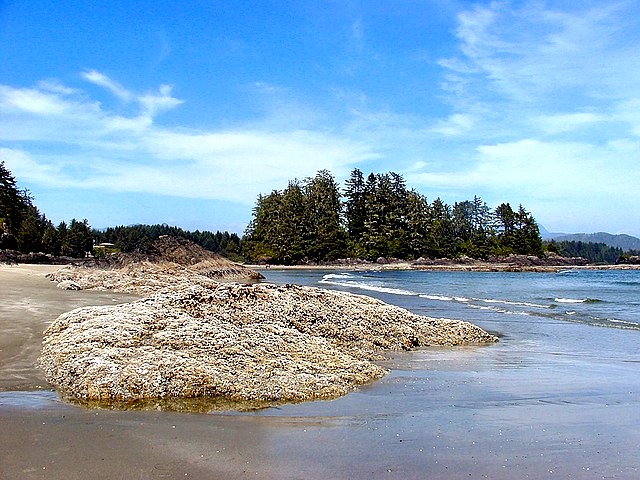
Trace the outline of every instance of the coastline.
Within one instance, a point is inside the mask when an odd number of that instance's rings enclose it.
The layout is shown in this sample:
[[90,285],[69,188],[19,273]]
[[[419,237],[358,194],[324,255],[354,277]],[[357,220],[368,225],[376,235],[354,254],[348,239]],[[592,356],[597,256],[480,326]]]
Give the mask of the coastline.
[[472,263],[456,263],[436,265],[418,265],[402,261],[404,262],[393,262],[381,264],[372,262],[364,264],[363,263],[353,264],[343,263],[320,265],[273,265],[267,266],[263,264],[243,264],[248,268],[258,271],[279,270],[307,270],[312,271],[316,270],[365,271],[402,271],[406,270],[425,271],[458,271],[481,272],[530,272],[553,273],[568,270],[640,270],[640,265],[623,264],[615,265],[551,265],[525,266],[512,264],[480,262]]

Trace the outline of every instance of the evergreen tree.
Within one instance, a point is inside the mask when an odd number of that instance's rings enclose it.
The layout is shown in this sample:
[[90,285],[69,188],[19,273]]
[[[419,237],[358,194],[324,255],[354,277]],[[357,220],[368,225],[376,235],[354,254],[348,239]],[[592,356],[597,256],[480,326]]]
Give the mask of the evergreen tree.
[[429,217],[430,215],[428,202],[426,198],[413,190],[407,192],[406,201],[406,233],[405,237],[407,257],[409,259],[416,259],[427,253],[427,240],[429,233]]
[[57,233],[58,239],[60,243],[60,251],[61,255],[66,256],[70,256],[70,250],[68,236],[68,228],[66,222],[61,221],[57,228]]
[[18,247],[20,251],[26,253],[43,251],[43,246],[42,241],[44,233],[44,220],[37,208],[32,205],[28,205],[23,211],[22,217],[17,236],[18,242]]
[[496,208],[495,212],[497,236],[497,244],[495,253],[498,255],[505,255],[515,252],[515,236],[516,222],[515,213],[509,203],[503,203]]
[[525,254],[542,255],[543,249],[542,239],[540,235],[539,228],[532,215],[526,211],[524,207],[520,204],[516,217],[517,230],[515,243],[516,245],[516,253]]
[[89,225],[87,220],[79,221],[75,219],[72,219],[67,235],[67,239],[70,256],[77,258],[84,258],[87,254],[93,250],[93,238],[91,234]]
[[306,209],[307,209],[305,194],[302,187],[298,181],[292,181],[284,191],[281,198],[280,215],[282,222],[278,229],[278,236],[282,249],[278,256],[280,257],[285,264],[293,263],[301,260],[307,253],[309,244],[311,240],[309,232],[310,227]]
[[282,251],[279,235],[279,227],[281,219],[281,206],[282,196],[281,192],[274,190],[267,196],[259,195],[256,205],[253,210],[253,218],[247,228],[245,235],[245,247],[244,251],[250,258],[259,259],[273,259],[277,261],[281,261]]
[[451,208],[444,202],[440,198],[436,198],[432,203],[429,212],[429,228],[426,245],[426,255],[433,258],[452,258],[455,254],[454,229]]
[[367,194],[366,185],[363,174],[359,169],[354,169],[351,174],[350,178],[346,180],[344,194],[345,197],[344,208],[345,221],[349,256],[362,259],[365,255],[365,251],[362,245],[361,240],[365,230],[367,210]]
[[6,167],[4,160],[0,164],[0,228],[4,225],[3,231],[6,235],[11,234],[16,235],[22,221],[22,216],[24,211],[31,201],[22,194],[17,188],[15,179],[11,173]]
[[439,198],[429,204],[426,198],[413,190],[409,191],[402,176],[392,172],[385,174],[370,174],[365,178],[360,170],[354,169],[345,184],[344,201],[340,197],[338,186],[329,171],[321,171],[313,178],[306,179],[301,185],[294,180],[284,192],[273,191],[269,196],[260,196],[254,211],[254,215],[243,240],[244,250],[250,258],[267,256],[278,262],[297,262],[306,257],[313,261],[330,260],[345,255],[373,260],[378,257],[415,258],[422,256],[454,258],[463,255],[479,258],[516,253],[541,255],[543,250],[538,228],[534,218],[521,205],[516,213],[508,203],[501,204],[493,212],[478,195],[470,201],[456,202],[452,208]]
[[51,254],[57,256],[61,255],[61,242],[59,237],[58,232],[52,222],[44,217],[44,231],[42,237],[42,241],[43,251]]
[[345,233],[341,225],[341,214],[342,206],[339,188],[332,174],[325,169],[317,173],[315,177],[306,181],[305,186],[306,208],[306,216],[309,221],[307,227],[310,240],[307,249],[308,256],[315,261],[333,260],[344,255],[345,247]]

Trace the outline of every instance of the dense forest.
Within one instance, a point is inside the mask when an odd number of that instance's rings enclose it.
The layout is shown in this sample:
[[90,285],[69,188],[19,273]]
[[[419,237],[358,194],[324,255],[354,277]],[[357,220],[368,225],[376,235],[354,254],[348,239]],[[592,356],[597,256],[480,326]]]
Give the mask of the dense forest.
[[253,217],[243,237],[243,255],[251,260],[266,260],[276,263],[322,262],[343,258],[357,258],[374,260],[380,257],[405,259],[430,258],[454,258],[464,255],[475,258],[488,258],[495,255],[521,254],[542,255],[543,245],[535,219],[521,204],[515,211],[507,202],[492,209],[478,197],[450,205],[437,198],[430,203],[425,196],[407,187],[404,178],[397,173],[369,174],[366,178],[359,169],[354,169],[346,182],[342,193],[332,174],[324,169],[314,176],[303,181],[292,180],[284,191],[275,190],[267,195],[260,195],[253,210]]
[[[431,202],[424,196],[407,187],[402,175],[394,173],[364,175],[355,168],[342,191],[330,172],[322,170],[312,178],[291,181],[286,189],[259,196],[253,211],[253,217],[242,239],[236,233],[203,231],[192,232],[166,225],[140,225],[111,227],[104,230],[92,229],[86,219],[54,224],[36,207],[29,192],[18,187],[15,179],[4,163],[0,161],[0,249],[82,258],[93,252],[97,257],[111,251],[144,251],[161,235],[181,236],[207,249],[237,261],[247,260],[289,264],[352,258],[375,260],[380,257],[405,259],[430,258],[456,258],[464,255],[475,258],[486,258],[514,253],[540,255],[546,250],[568,257],[583,257],[591,263],[611,264],[626,256],[639,254],[599,243],[576,241],[541,241],[538,227],[532,215],[521,206],[514,210],[507,202],[492,209],[478,197],[450,205],[437,198]],[[94,250],[94,244],[113,244],[111,248]]]

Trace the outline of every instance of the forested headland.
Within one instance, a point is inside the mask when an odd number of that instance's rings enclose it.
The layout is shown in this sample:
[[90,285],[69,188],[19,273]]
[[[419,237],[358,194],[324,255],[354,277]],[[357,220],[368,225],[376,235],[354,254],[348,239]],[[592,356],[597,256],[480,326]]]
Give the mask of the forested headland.
[[395,172],[380,174],[372,173],[365,177],[359,169],[354,169],[342,190],[331,173],[326,170],[319,171],[316,176],[302,181],[292,180],[284,191],[275,190],[266,195],[260,195],[253,210],[253,217],[243,238],[243,255],[252,260],[264,260],[276,263],[291,264],[309,262],[323,262],[347,258],[374,260],[380,257],[401,259],[469,257],[483,259],[511,254],[542,255],[544,248],[535,218],[521,205],[514,209],[509,203],[503,203],[492,209],[479,197],[449,205],[439,198],[429,201],[426,196],[408,188],[403,177]]
[[629,258],[640,255],[640,252],[633,250],[626,250],[599,242],[567,241],[565,240],[559,241],[552,240],[545,243],[545,248],[549,251],[554,252],[564,257],[580,257],[586,259],[589,263],[598,264],[603,264],[626,263]]
[[26,254],[34,252],[47,253],[56,256],[84,257],[93,247],[93,240],[87,220],[79,221],[73,218],[69,224],[64,221],[55,226],[35,205],[32,197],[28,191],[18,188],[15,179],[11,173],[5,166],[4,162],[0,162],[0,249],[7,250],[15,250]]

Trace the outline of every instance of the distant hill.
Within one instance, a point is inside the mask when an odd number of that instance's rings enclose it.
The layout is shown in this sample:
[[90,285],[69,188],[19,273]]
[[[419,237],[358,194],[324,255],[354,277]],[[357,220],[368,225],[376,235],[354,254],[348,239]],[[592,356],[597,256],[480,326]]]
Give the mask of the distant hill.
[[596,243],[602,243],[616,248],[620,248],[624,251],[635,250],[640,250],[640,240],[639,238],[624,234],[615,235],[604,232],[598,232],[589,234],[584,233],[572,234],[550,234],[550,239],[557,241],[576,241]]
[[550,240],[554,239],[559,236],[562,236],[567,235],[566,233],[550,232],[543,226],[539,224],[538,225],[540,234],[542,239],[545,240]]

